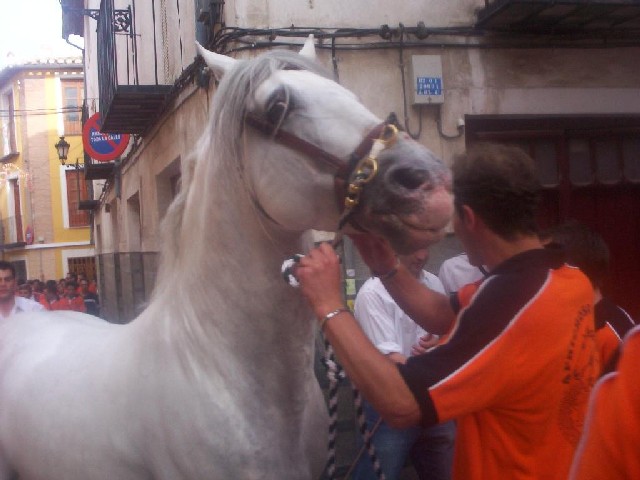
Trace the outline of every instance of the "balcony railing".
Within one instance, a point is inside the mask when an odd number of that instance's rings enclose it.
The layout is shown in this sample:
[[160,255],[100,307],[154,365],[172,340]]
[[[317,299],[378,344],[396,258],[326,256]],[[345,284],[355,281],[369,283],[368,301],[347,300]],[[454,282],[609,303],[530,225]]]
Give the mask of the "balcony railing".
[[478,12],[477,27],[492,30],[523,33],[592,33],[598,32],[611,36],[616,35],[620,36],[637,35],[640,30],[640,0],[485,0],[485,7]]
[[[101,131],[105,133],[117,133],[144,134],[159,116],[172,86],[158,83],[158,57],[156,53],[156,36],[155,15],[144,16],[154,23],[146,28],[144,36],[136,34],[136,19],[130,6],[127,10],[115,10],[113,0],[102,0],[98,17],[97,40],[99,90],[102,121]],[[155,2],[144,3],[145,7],[153,10]]]

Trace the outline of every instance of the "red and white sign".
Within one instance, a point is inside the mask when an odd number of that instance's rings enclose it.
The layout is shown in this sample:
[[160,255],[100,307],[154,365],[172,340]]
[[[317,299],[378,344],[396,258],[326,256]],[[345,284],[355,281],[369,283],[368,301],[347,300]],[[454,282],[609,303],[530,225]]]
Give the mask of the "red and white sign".
[[98,161],[103,162],[114,160],[120,156],[127,148],[129,140],[129,134],[119,134],[103,133],[100,131],[102,123],[100,113],[98,112],[91,116],[84,124],[82,138],[85,152],[92,158]]

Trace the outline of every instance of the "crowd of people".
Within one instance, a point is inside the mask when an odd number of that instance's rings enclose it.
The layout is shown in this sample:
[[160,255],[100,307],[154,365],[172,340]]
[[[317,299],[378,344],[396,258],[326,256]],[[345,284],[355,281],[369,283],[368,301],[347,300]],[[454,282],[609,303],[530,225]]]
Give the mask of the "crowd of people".
[[100,316],[100,306],[96,282],[88,279],[85,274],[68,273],[66,277],[58,280],[51,280],[43,281],[36,279],[27,281],[16,278],[16,270],[12,263],[0,260],[0,318],[6,317],[13,313],[48,310],[71,310]]

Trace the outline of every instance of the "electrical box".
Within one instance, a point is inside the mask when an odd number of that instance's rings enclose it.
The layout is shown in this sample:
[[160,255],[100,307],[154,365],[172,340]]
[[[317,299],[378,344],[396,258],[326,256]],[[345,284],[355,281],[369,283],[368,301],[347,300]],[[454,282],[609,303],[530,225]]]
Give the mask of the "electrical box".
[[411,68],[413,99],[413,105],[432,104],[442,104],[444,101],[443,90],[441,55],[413,55],[411,58]]

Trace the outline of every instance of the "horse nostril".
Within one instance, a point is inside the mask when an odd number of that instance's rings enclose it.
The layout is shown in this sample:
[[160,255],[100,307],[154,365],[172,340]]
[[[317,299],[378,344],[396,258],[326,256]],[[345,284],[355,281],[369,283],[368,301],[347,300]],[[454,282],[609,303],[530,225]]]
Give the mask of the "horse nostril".
[[395,183],[409,190],[414,190],[420,187],[428,180],[429,176],[427,172],[423,170],[418,170],[410,168],[400,168],[391,173],[391,180]]

